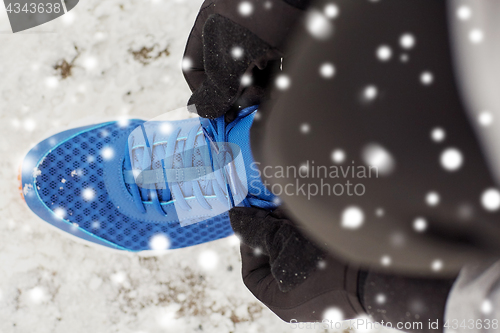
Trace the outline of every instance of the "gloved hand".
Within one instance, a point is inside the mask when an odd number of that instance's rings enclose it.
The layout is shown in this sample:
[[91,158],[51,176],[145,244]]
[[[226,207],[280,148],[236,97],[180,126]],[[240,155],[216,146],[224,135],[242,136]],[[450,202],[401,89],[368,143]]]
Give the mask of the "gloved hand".
[[335,307],[342,309],[345,318],[352,318],[365,312],[358,299],[357,288],[359,270],[346,264],[326,253],[306,237],[286,216],[283,209],[279,208],[273,212],[253,207],[248,208],[237,207],[230,210],[230,219],[233,228],[242,241],[241,249],[243,281],[249,290],[262,302],[282,319],[288,322],[293,319],[300,321],[321,321],[325,312],[328,308]]
[[239,108],[259,104],[268,91],[267,86],[272,82],[271,75],[278,66],[283,55],[287,38],[296,22],[301,16],[310,0],[253,0],[241,2],[232,0],[206,0],[200,10],[189,37],[184,54],[183,70],[186,81],[193,92],[188,104],[195,104],[199,116],[207,118],[218,118],[230,110],[233,117]]

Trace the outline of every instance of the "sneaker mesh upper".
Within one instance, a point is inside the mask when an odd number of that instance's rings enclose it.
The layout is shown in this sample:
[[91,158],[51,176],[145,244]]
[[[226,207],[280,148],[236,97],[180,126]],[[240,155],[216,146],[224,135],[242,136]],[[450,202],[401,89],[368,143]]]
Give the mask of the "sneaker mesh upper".
[[[170,249],[180,248],[198,244],[228,236],[233,233],[227,213],[215,217],[210,219],[183,227],[177,222],[173,222],[161,224],[138,221],[123,214],[110,200],[103,179],[103,161],[100,151],[108,145],[112,146],[113,139],[125,130],[131,130],[140,125],[143,121],[131,121],[126,129],[115,123],[87,131],[64,142],[50,152],[39,166],[40,174],[37,178],[37,190],[45,205],[52,210],[61,209],[64,213],[64,219],[93,234],[112,243],[132,251],[150,250],[149,240],[155,235],[160,233],[166,235],[170,241]],[[86,200],[82,195],[82,190],[92,189],[95,195],[91,200]]]

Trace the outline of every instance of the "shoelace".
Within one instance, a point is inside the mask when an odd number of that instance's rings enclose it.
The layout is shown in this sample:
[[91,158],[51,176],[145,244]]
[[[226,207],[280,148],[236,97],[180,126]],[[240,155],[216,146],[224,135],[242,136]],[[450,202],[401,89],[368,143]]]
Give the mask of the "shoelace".
[[[134,203],[140,212],[146,213],[145,203],[151,203],[160,214],[167,215],[160,201],[158,192],[164,190],[162,197],[164,203],[174,199],[180,208],[186,211],[190,211],[191,207],[187,201],[180,185],[181,182],[187,182],[192,186],[193,194],[201,207],[208,210],[212,209],[203,192],[199,182],[200,178],[208,182],[207,187],[211,186],[216,198],[229,207],[235,206],[231,190],[231,186],[237,191],[241,191],[243,187],[232,164],[226,161],[232,161],[233,156],[225,143],[226,139],[225,135],[226,125],[223,117],[207,121],[209,131],[200,125],[196,125],[189,131],[181,154],[183,167],[175,169],[173,159],[181,130],[180,126],[172,131],[166,143],[158,144],[154,142],[150,145],[144,125],[141,125],[146,144],[141,162],[141,177],[133,176],[132,165],[130,157],[128,143],[126,148],[125,161],[125,180],[129,185]],[[210,150],[207,146],[206,152],[210,155],[203,160],[210,161],[210,165],[193,167],[193,154],[195,150],[195,143],[197,136],[204,134],[209,144]],[[153,149],[164,149],[165,159],[161,160],[161,168],[152,169]],[[144,201],[140,190],[152,201]],[[136,182],[140,177],[141,190]]]

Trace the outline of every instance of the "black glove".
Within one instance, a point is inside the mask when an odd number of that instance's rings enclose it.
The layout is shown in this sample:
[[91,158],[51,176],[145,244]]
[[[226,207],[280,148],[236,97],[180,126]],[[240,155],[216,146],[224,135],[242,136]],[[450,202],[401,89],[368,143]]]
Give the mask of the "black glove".
[[232,227],[241,240],[242,273],[244,282],[248,289],[262,302],[282,319],[288,321],[295,319],[299,321],[321,321],[325,310],[332,307],[337,307],[342,309],[345,318],[352,318],[364,312],[357,295],[358,269],[345,264],[332,256],[327,254],[304,236],[284,214],[280,207],[272,213],[262,209],[237,207],[230,210],[230,216]]
[[[322,321],[325,310],[332,307],[341,309],[345,319],[351,319],[360,314],[368,313],[376,323],[389,322],[395,327],[398,323],[410,325],[415,329],[407,329],[408,332],[442,332],[445,307],[454,278],[449,279],[396,275],[369,270],[365,271],[344,263],[333,256],[324,252],[304,236],[291,220],[287,218],[281,208],[271,212],[262,209],[236,207],[229,212],[232,226],[241,239],[242,274],[244,283],[253,294],[283,320],[288,321],[295,319],[300,322]],[[437,327],[429,327],[428,322],[440,321]],[[422,327],[415,326],[416,322],[422,322]]]
[[[241,107],[259,104],[265,95],[273,73],[279,66],[280,61],[283,56],[287,38],[296,22],[301,16],[309,0],[256,0],[246,1],[248,12],[240,11],[242,2],[231,0],[206,0],[202,6],[189,37],[185,50],[183,71],[186,80],[193,93],[188,104],[195,104],[199,115],[208,118],[218,118],[230,110],[234,114]],[[251,79],[250,84],[241,81],[244,74]]]

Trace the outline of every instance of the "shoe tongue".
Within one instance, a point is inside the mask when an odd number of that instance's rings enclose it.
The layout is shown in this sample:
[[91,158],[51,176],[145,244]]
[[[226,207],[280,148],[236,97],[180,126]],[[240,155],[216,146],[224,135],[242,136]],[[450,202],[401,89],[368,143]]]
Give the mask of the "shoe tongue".
[[[147,175],[148,180],[157,173],[156,178],[160,179],[164,179],[163,166],[168,163],[167,169],[181,169],[193,167],[201,167],[209,164],[206,143],[203,135],[197,135],[192,146],[186,147],[187,141],[186,139],[189,132],[195,126],[199,127],[200,123],[197,119],[188,119],[188,120],[173,122],[166,121],[148,122],[137,128],[130,134],[126,154],[129,154],[131,166],[124,166],[124,173],[128,182],[132,181],[130,174],[141,175]],[[145,187],[139,186],[142,201],[149,201],[153,193],[157,194],[160,202],[164,202],[172,200],[172,194],[167,182],[163,181],[159,182],[154,181]],[[185,197],[189,197],[193,195],[193,187],[189,185],[189,181],[178,182],[182,192]],[[170,134],[180,128],[180,131],[175,142],[175,149],[167,156],[167,146],[171,140]],[[213,195],[213,188],[208,185],[208,181],[202,179],[198,179],[202,192],[206,195]],[[190,150],[191,156],[190,160],[186,161],[186,150]],[[156,172],[154,173],[148,172],[151,170]],[[156,188],[156,192],[150,190]],[[134,146],[134,150],[129,148]]]
[[[270,202],[276,198],[263,184],[256,164],[252,155],[250,144],[250,129],[254,120],[255,112],[248,113],[248,115],[236,120],[233,128],[229,132],[227,138],[229,142],[239,146],[243,159],[248,187],[248,196]],[[243,113],[256,109],[256,107],[252,107],[241,111]]]

